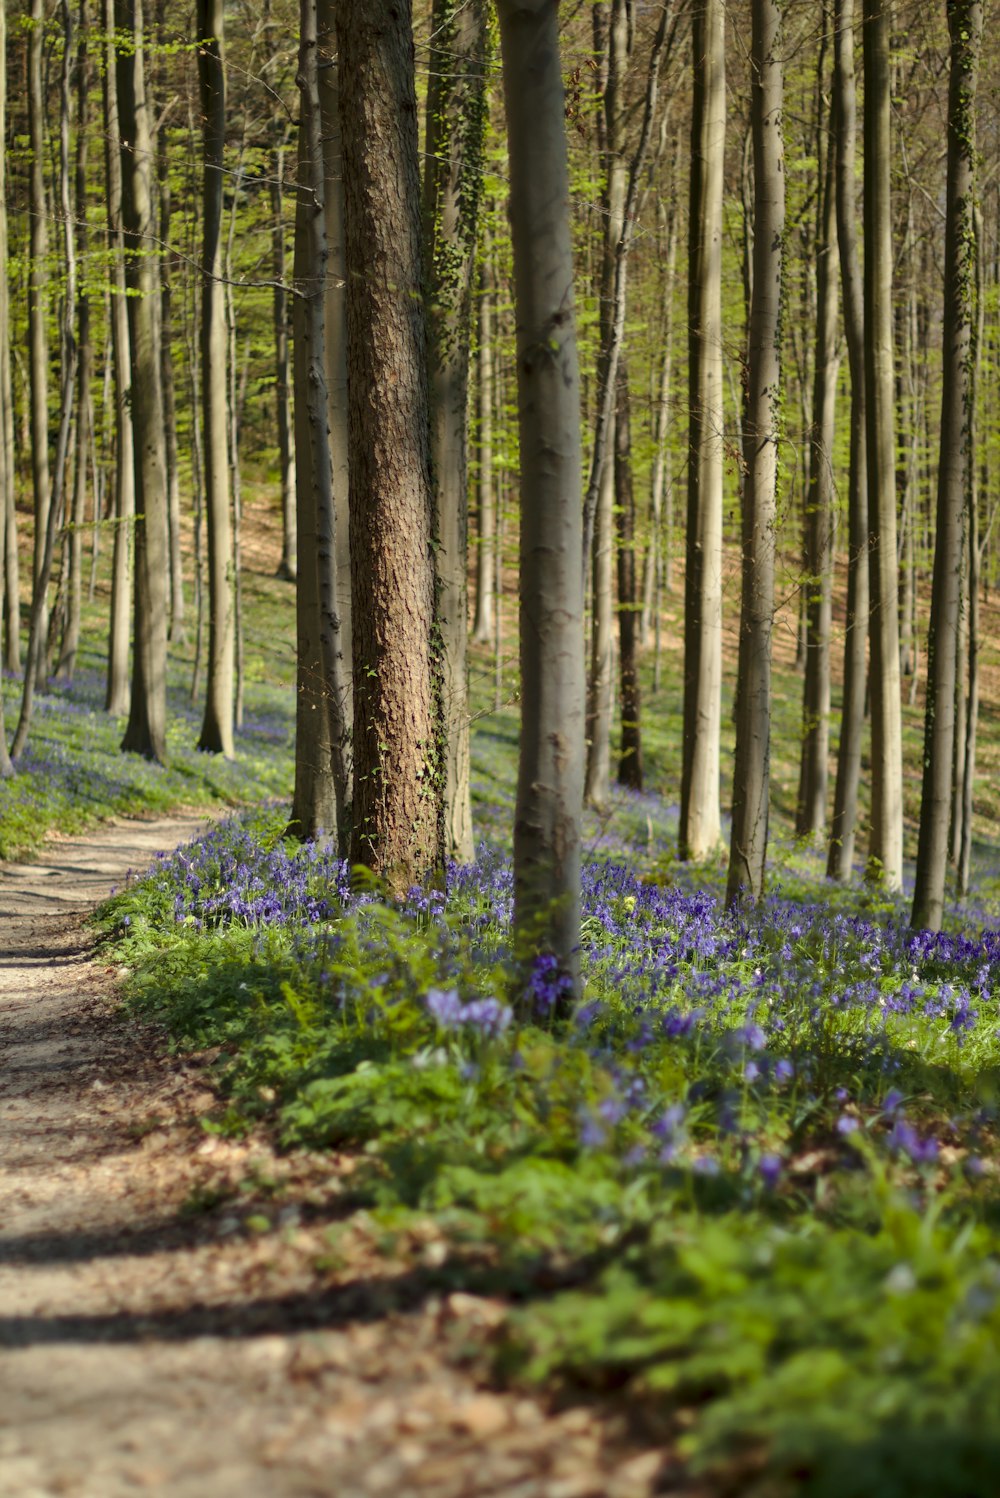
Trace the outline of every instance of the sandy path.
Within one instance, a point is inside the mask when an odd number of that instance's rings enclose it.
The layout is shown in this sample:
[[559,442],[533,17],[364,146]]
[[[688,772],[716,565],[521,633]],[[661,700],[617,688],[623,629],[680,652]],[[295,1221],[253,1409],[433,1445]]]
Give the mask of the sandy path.
[[126,874],[198,832],[198,817],[182,816],[150,822],[118,822],[84,838],[55,842],[37,864],[0,866],[0,1493],[5,1498],[110,1498],[152,1491],[174,1498],[244,1498],[248,1495],[438,1495],[442,1498],[638,1498],[654,1490],[661,1458],[624,1442],[613,1420],[579,1409],[553,1416],[534,1401],[481,1388],[447,1351],[496,1319],[497,1306],[474,1296],[433,1294],[420,1267],[433,1261],[433,1243],[392,1263],[376,1253],[364,1219],[345,1218],[331,1256],[330,1239],[346,1166],[317,1156],[278,1161],[260,1141],[235,1145],[205,1137],[196,1120],[211,1102],[198,1065],[169,1059],[155,1035],[114,1013],[114,972],[96,958],[82,916]]

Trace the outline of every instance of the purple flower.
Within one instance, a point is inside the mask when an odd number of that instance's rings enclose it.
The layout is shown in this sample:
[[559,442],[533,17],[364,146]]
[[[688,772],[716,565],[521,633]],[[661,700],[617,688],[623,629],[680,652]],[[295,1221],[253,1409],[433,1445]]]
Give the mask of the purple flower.
[[938,1145],[935,1139],[921,1140],[913,1126],[899,1117],[894,1124],[888,1140],[890,1148],[899,1153],[907,1155],[914,1164],[931,1163],[938,1158]]
[[882,1110],[885,1115],[891,1115],[900,1110],[905,1096],[897,1089],[893,1088],[886,1095],[882,1104]]
[[782,1083],[789,1081],[794,1077],[795,1071],[794,1064],[789,1060],[785,1058],[781,1058],[775,1063],[774,1070],[774,1077],[777,1082]]
[[836,1125],[836,1130],[841,1136],[846,1137],[857,1131],[860,1126],[857,1118],[847,1114],[843,1114],[838,1119]]
[[781,1156],[768,1152],[761,1157],[758,1166],[758,1170],[766,1190],[772,1191],[776,1188],[782,1172],[783,1164]]

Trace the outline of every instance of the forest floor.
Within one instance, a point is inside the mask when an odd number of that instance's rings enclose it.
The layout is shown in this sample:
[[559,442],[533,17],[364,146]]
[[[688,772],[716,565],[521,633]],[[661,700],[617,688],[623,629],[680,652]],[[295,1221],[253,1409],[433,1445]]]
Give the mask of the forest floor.
[[[182,1498],[264,1495],[503,1495],[507,1498],[635,1498],[662,1489],[666,1455],[628,1434],[620,1413],[595,1406],[556,1410],[524,1395],[492,1391],[476,1373],[475,1352],[503,1311],[498,1301],[435,1289],[433,1240],[408,1264],[379,1251],[361,1213],[344,1228],[349,1157],[275,1154],[262,1136],[232,1142],[207,1135],[198,1121],[213,1103],[203,1060],[171,1057],[162,1033],[123,1016],[114,996],[122,971],[106,966],[85,923],[88,910],[131,870],[196,834],[205,817],[191,812],[151,821],[119,821],[82,837],[51,841],[35,863],[0,865],[0,1486],[4,1498],[113,1498],[147,1491]],[[329,1259],[330,1226],[338,1219],[337,1255]],[[269,1226],[281,1230],[254,1236],[255,1213]]]

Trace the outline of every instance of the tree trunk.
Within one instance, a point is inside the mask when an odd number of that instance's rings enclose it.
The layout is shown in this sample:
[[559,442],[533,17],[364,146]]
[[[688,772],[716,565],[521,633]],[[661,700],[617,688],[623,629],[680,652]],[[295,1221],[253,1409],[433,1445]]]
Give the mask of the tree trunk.
[[510,169],[510,218],[514,257],[522,515],[521,529],[520,626],[522,717],[514,838],[514,935],[522,959],[553,957],[559,978],[552,1007],[563,1012],[579,993],[581,823],[584,764],[583,563],[580,491],[580,400],[575,327],[568,173],[556,0],[498,0]]
[[130,592],[135,504],[135,459],[131,387],[132,383],[122,206],[122,154],[116,69],[114,0],[104,0],[105,55],[103,73],[107,202],[107,236],[109,263],[111,336],[113,360],[115,474],[113,555],[105,709],[111,715],[121,717],[129,712],[131,691],[129,678]]
[[635,505],[632,467],[630,405],[627,363],[621,357],[618,369],[618,398],[616,407],[614,469],[618,548],[617,556],[620,688],[621,700],[621,750],[617,774],[618,783],[634,790],[643,788],[643,768],[641,726],[641,699],[638,666],[638,636],[640,620],[640,605],[635,547]]
[[123,215],[127,256],[128,316],[131,359],[131,404],[135,443],[135,557],[133,678],[129,716],[121,748],[163,763],[166,756],[166,637],[168,560],[166,470],[157,302],[159,293],[151,173],[152,153],[151,106],[145,83],[143,0],[115,0],[115,22],[121,45],[116,61],[122,147]]
[[[167,475],[167,505],[169,544],[169,639],[179,644],[185,640],[185,605],[182,557],[180,483],[176,401],[173,354],[173,256],[169,248],[172,208],[168,153],[164,150],[160,157],[160,237],[164,252],[161,275],[161,374],[164,409]],[[197,414],[192,412],[192,419],[197,421]]]
[[202,416],[204,435],[204,480],[207,523],[209,630],[205,704],[198,749],[234,757],[233,726],[233,582],[228,425],[228,358],[223,273],[222,227],[226,114],[223,0],[199,0],[197,13],[199,82],[203,127],[203,200],[202,302],[200,336]]
[[440,703],[431,643],[434,583],[431,535],[432,498],[429,459],[425,320],[421,294],[421,213],[411,17],[408,0],[343,0],[338,16],[346,226],[353,633],[355,793],[351,856],[399,891],[429,876],[441,862],[443,833],[440,782]]
[[[9,345],[9,312],[6,178],[6,154],[0,150],[0,526],[4,527],[0,539],[0,620],[10,620],[6,605],[6,590],[9,585],[8,557],[4,552],[12,543],[6,527],[6,519],[13,504],[14,474],[12,464],[13,454],[5,439],[6,430],[12,397],[9,375],[9,360],[5,358]],[[0,780],[13,774],[13,766],[9,755],[4,718],[2,695],[0,693]],[[6,68],[0,65],[0,141],[6,141]],[[0,59],[6,58],[6,0],[0,0]],[[19,663],[19,649],[15,653]]]
[[[93,375],[93,351],[91,335],[90,302],[85,277],[79,288],[76,300],[76,337],[78,353],[78,384],[72,514],[72,524],[68,538],[68,563],[66,617],[57,674],[72,680],[79,646],[82,599],[83,540],[86,521],[86,498],[91,409],[90,388]],[[75,220],[77,261],[86,265],[89,239],[87,217],[88,95],[90,75],[87,41],[89,27],[87,0],[79,0],[79,34],[76,63],[77,125],[75,170]]]
[[672,590],[673,481],[668,472],[668,446],[673,365],[673,309],[677,240],[677,207],[672,193],[669,210],[661,209],[666,224],[665,267],[661,297],[661,341],[659,373],[653,416],[653,459],[650,502],[650,543],[647,553],[643,592],[643,608],[640,635],[647,646],[653,634],[654,612],[658,616],[660,605],[660,584],[669,594]]
[[974,192],[976,79],[983,24],[982,0],[956,0],[948,7],[950,62],[943,337],[943,373],[936,537],[928,648],[927,692],[920,827],[911,925],[919,929],[940,930],[943,914],[954,748],[960,582],[964,543],[963,520],[967,511],[973,456],[971,440],[972,367],[974,344],[975,264]]
[[869,608],[868,518],[866,449],[864,304],[856,231],[856,101],[854,55],[854,0],[835,0],[835,61],[833,118],[839,255],[845,328],[851,383],[850,446],[848,493],[848,573],[843,695],[834,806],[826,875],[843,882],[850,878],[853,865],[865,699],[867,623]]
[[813,404],[809,443],[809,481],[806,510],[806,653],[803,692],[802,743],[796,823],[796,835],[805,838],[823,834],[826,826],[831,677],[830,658],[834,509],[833,446],[839,357],[837,347],[836,207],[834,157],[828,129],[821,129],[818,174],[820,194],[816,248],[816,348],[813,369]]
[[495,490],[493,468],[494,334],[493,304],[495,285],[491,255],[488,248],[483,258],[479,290],[479,316],[476,395],[477,403],[477,532],[475,580],[475,614],[472,638],[475,643],[487,644],[492,640],[494,629],[494,611],[496,524]]
[[721,0],[696,0],[692,16],[694,89],[691,143],[689,286],[689,458],[685,596],[684,723],[679,848],[682,859],[702,859],[716,847],[721,834],[720,769],[722,603],[723,415],[721,291],[722,213],[725,124],[724,8]]
[[42,76],[45,16],[45,0],[31,0],[28,40],[28,109],[30,164],[29,195],[30,208],[29,251],[29,309],[30,435],[34,516],[33,595],[32,614],[38,616],[41,646],[38,658],[42,671],[48,632],[48,601],[37,599],[46,544],[51,496],[49,461],[48,368],[47,320],[48,316],[48,212],[44,176],[45,144],[45,101]]
[[871,830],[868,854],[868,877],[894,892],[902,886],[902,765],[899,654],[893,374],[890,107],[889,60],[892,0],[873,0],[863,17],[864,93],[864,261],[866,428],[869,512],[872,750]]
[[749,344],[748,388],[744,424],[743,554],[732,825],[726,903],[759,898],[763,895],[769,811],[772,631],[774,614],[776,495],[781,397],[781,309],[785,206],[785,183],[782,127],[783,81],[781,54],[781,14],[777,0],[752,0],[751,107],[754,156],[754,236]]
[[446,856],[469,863],[474,854],[469,777],[470,759],[467,647],[468,496],[468,383],[471,301],[487,113],[485,84],[488,61],[488,32],[485,0],[433,0],[426,123],[426,168],[424,187],[425,286],[427,311],[431,462],[434,492],[435,582],[435,622],[439,641],[443,724],[442,759]]

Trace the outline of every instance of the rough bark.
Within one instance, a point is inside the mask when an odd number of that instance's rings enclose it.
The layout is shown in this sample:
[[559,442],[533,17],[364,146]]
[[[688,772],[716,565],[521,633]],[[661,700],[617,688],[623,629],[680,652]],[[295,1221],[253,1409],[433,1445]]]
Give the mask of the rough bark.
[[169,176],[169,155],[164,149],[160,155],[159,203],[160,239],[165,252],[161,267],[160,317],[161,321],[161,374],[165,428],[165,450],[167,469],[167,503],[169,550],[169,639],[180,644],[185,638],[185,607],[181,536],[180,469],[173,350],[173,257],[169,249],[172,213],[172,194]]
[[744,466],[742,533],[742,581],[732,825],[726,902],[760,898],[763,893],[769,816],[772,633],[774,610],[776,499],[781,391],[781,323],[785,190],[782,124],[783,74],[780,48],[781,16],[777,0],[755,0],[752,7],[751,102],[754,166],[754,227],[747,400],[743,426]]
[[[0,524],[3,528],[0,539],[0,620],[9,620],[6,605],[6,589],[9,585],[6,550],[12,542],[6,528],[6,518],[13,505],[13,482],[12,453],[5,440],[6,423],[12,397],[9,375],[9,362],[2,360],[9,343],[9,322],[6,181],[6,166],[5,153],[0,151],[0,362],[0,415]],[[2,699],[0,694],[0,779],[9,777],[13,771],[7,742]],[[6,140],[6,67],[0,67],[0,141]],[[6,58],[6,0],[0,0],[0,59]]]
[[974,194],[976,81],[983,24],[982,0],[953,0],[948,9],[950,60],[943,336],[943,374],[934,567],[928,647],[928,667],[920,827],[911,925],[939,931],[943,916],[955,735],[955,703],[957,686],[960,583],[965,538],[963,526],[972,478],[972,369],[974,354],[975,262]]
[[863,16],[864,100],[864,266],[866,425],[869,524],[872,749],[871,824],[868,854],[868,877],[895,891],[902,886],[902,768],[896,515],[892,302],[892,237],[890,187],[890,64],[891,0],[874,0]]
[[849,880],[853,866],[866,684],[866,654],[869,589],[863,290],[856,231],[856,99],[854,53],[854,0],[835,0],[834,138],[838,240],[845,331],[851,382],[849,475],[848,480],[848,576],[842,700],[836,783],[827,868],[828,878]]
[[643,788],[643,766],[641,724],[641,697],[638,666],[638,640],[640,620],[640,605],[635,540],[636,518],[632,467],[630,401],[627,363],[621,357],[617,372],[618,390],[615,427],[614,477],[616,506],[620,697],[621,705],[621,745],[617,776],[618,783],[635,790]]
[[494,610],[496,527],[496,512],[493,467],[494,335],[493,302],[495,293],[494,274],[491,256],[488,252],[484,255],[480,276],[476,398],[477,404],[477,526],[475,572],[475,611],[472,638],[475,643],[490,643],[494,632]]
[[115,0],[115,22],[123,44],[117,56],[117,81],[122,143],[123,221],[125,234],[128,319],[131,360],[131,407],[134,431],[136,520],[135,525],[134,642],[131,703],[121,748],[164,763],[166,755],[166,645],[168,552],[166,477],[158,308],[158,260],[154,252],[156,229],[152,196],[152,158],[151,103],[145,87],[143,0]]
[[691,145],[689,272],[689,451],[685,593],[684,714],[679,852],[683,860],[704,858],[717,846],[721,831],[720,786],[723,458],[723,422],[721,291],[722,205],[725,128],[724,13],[722,0],[696,0],[692,14],[694,81]]
[[514,916],[517,945],[524,960],[541,955],[552,957],[563,982],[556,1006],[562,1010],[578,995],[579,977],[581,827],[584,761],[583,568],[580,480],[580,399],[575,327],[568,173],[556,0],[498,0],[510,169],[510,217],[514,256],[522,513],[520,591],[522,718],[514,840]]
[[348,286],[349,441],[353,627],[355,787],[351,855],[398,891],[429,876],[442,860],[442,825],[439,777],[439,705],[431,638],[433,615],[432,497],[429,459],[425,325],[421,286],[421,210],[411,13],[408,0],[344,0],[338,12]]

